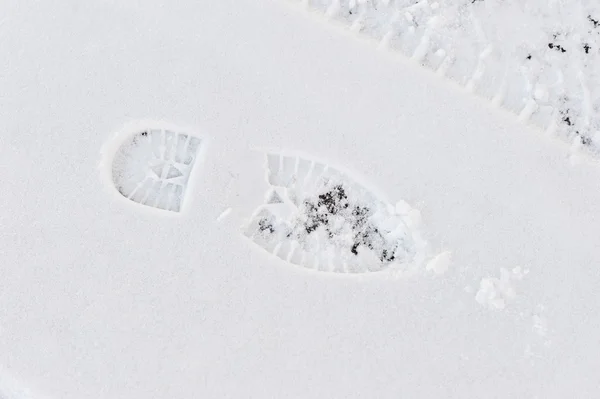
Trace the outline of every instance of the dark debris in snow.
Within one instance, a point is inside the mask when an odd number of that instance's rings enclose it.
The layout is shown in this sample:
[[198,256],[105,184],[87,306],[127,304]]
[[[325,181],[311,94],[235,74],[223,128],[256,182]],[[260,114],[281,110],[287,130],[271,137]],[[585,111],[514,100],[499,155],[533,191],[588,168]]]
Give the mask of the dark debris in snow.
[[396,245],[392,246],[387,241],[380,230],[369,219],[373,211],[367,206],[353,203],[348,197],[346,190],[343,185],[337,184],[314,199],[304,201],[304,207],[307,217],[303,227],[307,235],[311,234],[320,227],[324,228],[330,238],[334,237],[336,233],[330,223],[333,217],[341,217],[347,226],[349,226],[353,236],[353,242],[350,252],[358,256],[358,248],[364,247],[376,252],[381,262],[392,262],[395,258]]

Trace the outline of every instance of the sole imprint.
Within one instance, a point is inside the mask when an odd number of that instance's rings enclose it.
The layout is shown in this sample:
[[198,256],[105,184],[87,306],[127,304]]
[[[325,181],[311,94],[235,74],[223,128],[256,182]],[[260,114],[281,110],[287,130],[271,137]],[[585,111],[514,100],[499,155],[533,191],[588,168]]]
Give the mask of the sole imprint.
[[359,184],[344,173],[326,164],[293,155],[285,155],[278,153],[267,153],[266,158],[267,180],[270,186],[265,195],[265,201],[257,208],[244,229],[244,235],[264,250],[291,264],[324,272],[347,273],[360,273],[407,269],[422,262],[425,243],[409,221],[391,205],[378,198],[374,193]]
[[330,23],[336,23],[362,36],[371,38],[379,47],[399,53],[428,69],[455,82],[470,92],[489,100],[491,104],[511,111],[521,122],[530,122],[547,133],[561,138],[600,158],[600,86],[597,82],[600,75],[600,3],[589,1],[575,7],[566,7],[560,2],[555,2],[524,5],[518,2],[467,0],[288,0],[314,10]]
[[117,137],[105,151],[102,166],[108,182],[122,197],[141,205],[172,212],[181,212],[184,205],[190,177],[198,161],[203,141],[200,137],[185,130],[160,123],[149,122],[131,124],[118,133]]

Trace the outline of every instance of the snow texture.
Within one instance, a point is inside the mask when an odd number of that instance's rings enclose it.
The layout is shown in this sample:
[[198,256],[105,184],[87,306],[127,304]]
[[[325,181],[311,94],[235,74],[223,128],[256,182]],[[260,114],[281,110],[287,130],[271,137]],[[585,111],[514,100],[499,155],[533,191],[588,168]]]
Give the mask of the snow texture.
[[289,0],[302,4],[322,13],[331,21],[337,21],[352,30],[378,41],[380,46],[403,54],[420,65],[448,78],[474,93],[512,112],[522,121],[529,121],[550,133],[570,142],[575,139],[581,140],[584,149],[596,156],[600,155],[600,42],[600,3],[591,1],[558,1],[447,0]]
[[517,296],[515,285],[516,282],[522,280],[524,276],[528,271],[523,272],[518,266],[510,272],[503,268],[500,271],[500,278],[490,277],[481,279],[479,289],[476,294],[475,299],[481,305],[493,309],[503,310],[508,304],[514,301]]
[[[0,394],[12,399],[47,398],[66,399],[319,398],[500,398],[597,399],[600,341],[599,285],[600,167],[593,158],[573,154],[586,146],[583,132],[567,157],[564,143],[547,137],[418,65],[422,63],[505,106],[537,121],[546,101],[557,133],[574,137],[573,126],[584,132],[586,114],[594,130],[595,64],[582,62],[597,56],[591,39],[589,55],[577,45],[576,33],[596,32],[594,3],[581,1],[578,8],[559,1],[534,7],[532,2],[366,2],[347,2],[307,3],[352,28],[383,39],[388,11],[403,5],[391,32],[386,38],[389,49],[405,49],[414,62],[377,49],[283,1],[231,0],[139,0],[65,1],[6,0],[0,11],[0,322]],[[127,175],[139,183],[146,178],[182,186],[181,201],[160,210],[160,188],[151,186],[159,203],[127,199],[136,186],[125,184]],[[201,140],[191,170],[183,157],[155,153],[149,132]],[[572,83],[582,69],[591,106],[583,108]],[[430,254],[451,251],[451,263],[443,274],[445,254],[433,259],[421,251],[414,233],[422,232]],[[539,64],[541,73],[529,92],[521,67]],[[469,30],[478,19],[486,39],[465,54],[473,37]],[[569,93],[568,110],[562,117],[557,92]],[[305,252],[319,257],[319,269],[306,269]],[[349,273],[352,259],[368,258],[358,273]],[[506,265],[527,265],[529,275],[513,270]],[[252,150],[261,145],[295,152]],[[565,82],[555,86],[556,65]],[[315,179],[295,179],[312,169]],[[514,46],[520,41],[539,44],[528,48]],[[321,271],[321,260],[328,260],[328,272]]]
[[147,123],[148,127],[139,127],[132,132],[127,132],[124,140],[120,135],[114,140],[120,140],[121,144],[116,150],[112,149],[106,150],[108,159],[112,158],[111,171],[112,184],[122,196],[136,203],[163,210],[175,212],[180,212],[183,204],[190,175],[200,153],[201,139],[190,134],[163,128]]
[[265,204],[259,207],[244,230],[244,234],[265,250],[290,263],[321,271],[344,273],[356,273],[381,271],[393,265],[399,267],[421,262],[426,245],[416,230],[410,228],[402,216],[395,213],[395,208],[379,199],[371,192],[354,181],[350,177],[331,166],[302,157],[269,152],[266,156],[267,181],[271,187],[266,196]]
[[435,257],[428,262],[425,269],[432,272],[436,275],[441,275],[445,274],[448,270],[452,262],[451,257],[451,251],[445,251]]

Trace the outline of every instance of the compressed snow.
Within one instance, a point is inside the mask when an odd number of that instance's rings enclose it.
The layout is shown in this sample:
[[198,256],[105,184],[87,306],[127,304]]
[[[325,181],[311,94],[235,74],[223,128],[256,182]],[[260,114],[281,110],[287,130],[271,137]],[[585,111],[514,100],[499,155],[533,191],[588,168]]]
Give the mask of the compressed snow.
[[[600,291],[598,236],[600,221],[600,170],[589,162],[569,163],[566,148],[471,95],[407,61],[402,61],[313,20],[284,2],[247,0],[101,1],[3,1],[0,25],[0,178],[3,185],[0,216],[0,392],[11,397],[30,390],[43,398],[384,398],[597,398],[599,361]],[[352,191],[352,201],[374,205],[382,215],[372,225],[411,234],[417,266],[401,277],[381,270],[380,251],[357,249],[362,264],[371,265],[376,272],[332,273],[297,267],[293,243],[283,240],[254,241],[243,233],[258,207],[283,207],[274,214],[282,221],[294,220],[293,200],[316,200],[330,190],[323,180],[316,189],[297,190],[288,173],[266,175],[265,156],[281,150],[255,151],[260,146],[297,153],[294,173],[334,165],[348,190],[363,188],[369,195]],[[126,139],[144,132],[124,129],[128,124],[154,120],[183,134],[201,133],[201,154],[190,173],[179,213],[126,199],[114,184],[112,162]],[[429,31],[429,50],[440,46],[436,28],[449,22],[418,23],[430,13],[423,3],[398,15],[395,23],[418,35],[399,42],[392,34],[388,45],[418,48],[421,33]],[[483,276],[506,306],[502,311],[474,300]],[[440,276],[427,270],[428,261],[442,250],[452,252],[452,265]],[[145,151],[126,153],[123,171],[145,171]],[[506,295],[499,269],[524,264],[531,273],[508,271],[515,296]],[[448,49],[441,60],[428,55],[422,60],[447,66],[447,75],[459,79],[458,62],[444,64],[453,51]],[[351,218],[342,213],[328,219],[336,232],[346,231]],[[374,7],[356,26],[380,27]],[[517,104],[522,85],[506,86],[506,101]],[[471,86],[498,93],[484,75]],[[324,243],[352,252],[342,235]],[[282,169],[288,171],[291,159],[273,158]],[[464,61],[479,63],[481,50]],[[490,68],[494,52],[480,61]],[[332,21],[344,13],[342,1]],[[399,261],[399,272],[413,266]],[[158,169],[167,178],[170,168]]]
[[381,46],[400,52],[421,65],[451,79],[467,89],[513,112],[523,121],[530,121],[549,132],[569,140],[575,136],[580,137],[586,148],[596,155],[600,154],[600,147],[593,140],[600,129],[600,3],[589,1],[527,1],[523,2],[498,0],[442,0],[435,2],[424,0],[372,0],[364,1],[342,0],[306,0],[302,2],[356,31],[380,41]]
[[150,121],[142,121],[135,123],[130,123],[117,134],[113,142],[104,150],[106,159],[102,163],[103,173],[109,174],[115,189],[125,198],[136,203],[163,210],[175,212],[180,212],[184,203],[185,196],[190,176],[200,156],[202,139],[177,128]]
[[417,221],[420,216],[416,210],[400,209],[400,214],[395,214],[395,208],[379,199],[370,191],[354,182],[350,177],[329,165],[298,156],[270,153],[266,155],[267,165],[267,180],[270,186],[265,202],[255,212],[245,230],[245,235],[262,248],[288,262],[311,269],[341,273],[355,273],[380,271],[394,267],[407,269],[407,265],[418,265],[425,255],[423,249],[426,244],[420,238]]

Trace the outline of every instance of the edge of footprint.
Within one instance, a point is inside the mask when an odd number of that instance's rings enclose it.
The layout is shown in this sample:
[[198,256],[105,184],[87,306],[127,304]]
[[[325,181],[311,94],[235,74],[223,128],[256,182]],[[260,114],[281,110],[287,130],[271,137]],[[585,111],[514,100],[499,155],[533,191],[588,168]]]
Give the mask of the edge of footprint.
[[[429,242],[424,237],[421,230],[420,222],[416,223],[411,217],[410,212],[418,210],[402,200],[397,201],[398,205],[393,203],[386,194],[366,181],[361,174],[349,168],[341,166],[334,162],[324,161],[318,157],[299,150],[291,150],[268,146],[253,146],[249,149],[259,153],[264,157],[262,163],[264,181],[267,185],[267,192],[271,185],[269,181],[269,167],[267,158],[268,154],[276,154],[282,157],[292,157],[324,165],[329,169],[333,169],[345,177],[349,182],[361,187],[384,205],[390,213],[399,217],[403,221],[417,248],[417,253],[412,261],[405,263],[390,263],[388,267],[380,271],[359,273],[343,273],[332,271],[317,270],[297,265],[293,269],[302,269],[306,272],[316,273],[320,275],[333,275],[340,277],[363,278],[367,276],[383,276],[399,278],[410,277],[426,272],[426,266],[429,261],[440,254],[432,253]],[[244,233],[252,223],[258,214],[266,208],[268,204],[260,203],[251,214],[244,218],[240,227],[240,233],[249,240],[254,241]],[[281,261],[285,262],[276,255],[261,247],[261,251],[266,253]],[[404,211],[399,211],[398,204],[403,204]]]
[[186,213],[189,206],[189,201],[184,201],[180,211],[178,212],[164,211],[164,210],[138,204],[124,197],[118,190],[114,184],[113,179],[112,167],[115,156],[122,145],[130,138],[146,130],[152,129],[171,130],[188,134],[203,141],[198,151],[196,162],[190,173],[187,186],[188,194],[194,191],[195,181],[200,169],[199,165],[205,157],[210,138],[205,134],[201,133],[200,129],[187,125],[177,124],[165,120],[151,119],[144,119],[132,120],[122,124],[120,128],[113,130],[112,134],[106,138],[100,150],[100,157],[97,167],[98,174],[106,193],[110,195],[114,198],[120,198],[115,200],[134,207],[139,211],[143,211],[176,216]]
[[[530,108],[531,104],[527,101],[517,111],[503,105],[496,105],[493,99],[487,99],[484,95],[476,93],[467,86],[472,79],[469,79],[465,84],[443,75],[440,80],[456,88],[469,95],[487,100],[482,102],[486,107],[500,113],[504,116],[508,116],[531,128],[532,132],[539,137],[549,140],[551,144],[564,151],[569,159],[576,155],[578,163],[584,162],[590,166],[599,166],[600,151],[597,147],[580,144],[581,138],[574,131],[564,136],[556,131],[561,121],[559,109],[553,107],[552,117],[545,123],[533,120]],[[307,15],[327,27],[363,43],[407,65],[416,66],[420,65],[412,57],[397,49],[393,49],[388,46],[382,44],[386,39],[385,34],[380,37],[370,34],[357,31],[355,25],[349,24],[337,18],[335,14],[330,14],[325,10],[309,3],[308,0],[281,0],[292,8]],[[419,67],[415,68],[436,77],[440,77],[438,71],[425,67]],[[331,0],[330,6],[334,4],[337,0]],[[453,56],[446,54],[448,60]],[[415,5],[421,4],[423,2],[416,2]]]

